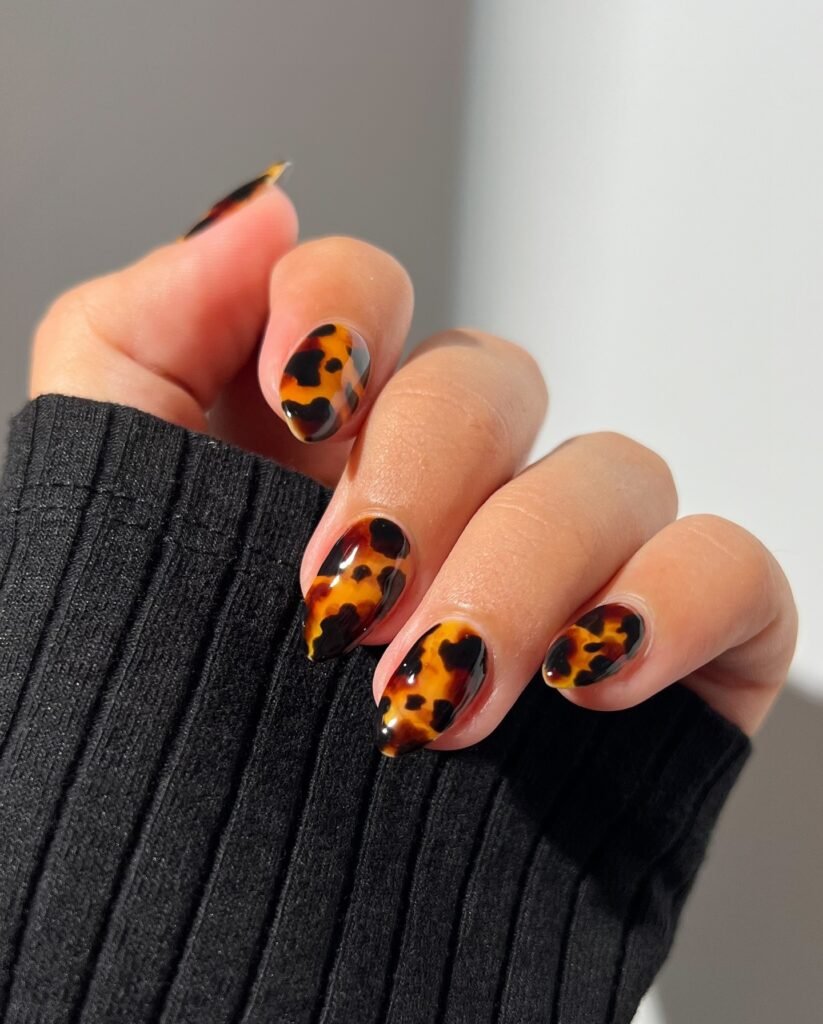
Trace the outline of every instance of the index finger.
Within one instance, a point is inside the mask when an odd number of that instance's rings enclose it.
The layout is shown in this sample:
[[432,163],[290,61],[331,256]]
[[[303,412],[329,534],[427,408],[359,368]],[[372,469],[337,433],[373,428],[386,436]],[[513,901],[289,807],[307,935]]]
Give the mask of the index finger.
[[302,244],[283,257],[273,269],[270,291],[270,316],[259,359],[259,384],[267,401],[300,441],[348,440],[356,435],[371,403],[391,375],[399,359],[410,324],[413,306],[413,291],[410,278],[399,262],[387,253],[355,238],[327,237]]

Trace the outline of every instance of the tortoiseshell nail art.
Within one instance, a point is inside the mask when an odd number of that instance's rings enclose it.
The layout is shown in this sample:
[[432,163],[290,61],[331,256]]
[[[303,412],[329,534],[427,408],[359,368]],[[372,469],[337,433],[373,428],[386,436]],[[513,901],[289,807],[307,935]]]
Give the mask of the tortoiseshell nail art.
[[377,744],[383,753],[392,757],[411,752],[429,743],[442,733],[461,715],[477,694],[487,674],[487,652],[485,643],[477,633],[465,623],[457,620],[446,620],[433,627],[419,638],[390,679],[378,706],[378,729]]
[[545,681],[554,688],[572,688],[590,685],[616,673],[638,650],[645,632],[643,619],[637,612],[621,604],[612,603],[598,606],[587,612],[557,638],[550,647],[545,657],[542,670]]
[[309,658],[316,661],[334,657],[355,646],[394,605],[403,591],[411,571],[410,545],[406,535],[393,521],[380,517],[367,517],[355,523],[336,543],[325,559],[306,597],[304,636]]
[[287,362],[280,386],[281,403],[291,430],[298,439],[308,442],[322,441],[334,434],[355,412],[363,395],[370,373],[370,355],[365,341],[355,330],[338,323],[328,323],[318,327],[305,338]]
[[291,165],[287,160],[272,165],[262,175],[239,187],[213,205],[203,217],[190,229],[182,236],[182,240],[188,239],[204,230],[258,195],[268,187],[280,180]]

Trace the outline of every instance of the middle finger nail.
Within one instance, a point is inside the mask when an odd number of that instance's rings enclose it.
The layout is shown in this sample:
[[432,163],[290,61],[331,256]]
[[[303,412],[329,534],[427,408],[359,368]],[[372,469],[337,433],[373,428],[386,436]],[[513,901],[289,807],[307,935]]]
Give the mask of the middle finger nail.
[[411,573],[411,552],[408,537],[396,523],[381,516],[367,516],[354,523],[336,542],[324,560],[306,596],[306,613],[304,633],[308,656],[312,660],[322,660],[344,653],[365,637],[371,628],[387,614],[396,603],[404,589]]

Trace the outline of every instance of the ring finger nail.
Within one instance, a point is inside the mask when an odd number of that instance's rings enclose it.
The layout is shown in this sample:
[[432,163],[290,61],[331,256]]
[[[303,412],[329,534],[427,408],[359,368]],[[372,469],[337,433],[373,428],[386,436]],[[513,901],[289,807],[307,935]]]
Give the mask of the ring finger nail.
[[433,741],[461,715],[476,696],[487,674],[488,659],[486,645],[479,635],[463,621],[446,619],[422,635],[407,654],[388,682],[378,705],[378,746],[385,755],[394,756],[405,754]]
[[411,554],[409,541],[402,529],[392,521],[382,517],[368,516],[356,521],[335,544],[324,560],[305,598],[306,612],[304,635],[309,659],[321,660],[339,655],[357,644],[377,622],[384,618],[400,597],[411,573]]
[[286,364],[280,385],[280,399],[289,427],[298,439],[308,442],[322,441],[333,435],[357,410],[369,377],[370,357],[367,343],[355,330],[340,323],[326,323],[316,328],[301,342]]
[[622,604],[608,603],[596,607],[587,612],[553,641],[544,660],[542,670],[545,681],[554,688],[575,688],[596,683],[614,674],[639,651],[645,632],[643,617],[632,609]]

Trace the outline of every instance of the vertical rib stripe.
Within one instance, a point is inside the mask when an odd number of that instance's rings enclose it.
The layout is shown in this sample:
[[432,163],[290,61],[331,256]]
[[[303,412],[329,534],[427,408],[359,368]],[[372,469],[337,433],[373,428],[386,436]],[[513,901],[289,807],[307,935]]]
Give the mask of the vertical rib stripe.
[[[579,1003],[581,1013],[589,1012],[585,1003],[593,996],[585,980],[572,988],[569,975],[587,971],[579,965],[579,958],[573,950],[576,925],[588,908],[586,899],[599,898],[595,891],[602,884],[605,891],[605,879],[610,871],[611,851],[619,848],[619,834],[626,818],[630,816],[635,799],[641,799],[654,788],[682,733],[679,716],[673,716],[655,738],[655,744],[648,747],[648,761],[640,766],[635,777],[627,787],[621,804],[612,818],[604,821],[603,833],[589,854],[581,863],[571,890],[569,908],[562,933],[551,1024],[560,1024],[569,1006]],[[615,893],[612,898],[619,914],[620,894]],[[598,964],[597,973],[603,970]],[[594,964],[594,958],[586,962]],[[600,950],[594,950],[595,957]],[[588,970],[588,976],[595,972]],[[603,872],[601,880],[599,869]]]
[[[98,969],[87,974],[87,985],[80,990],[71,1024],[86,1019],[92,1021],[106,1020],[111,1024],[121,1017],[108,994],[98,994],[97,981],[107,968],[117,977],[120,957],[129,957],[131,970],[136,966],[134,953],[129,951],[122,929],[124,919],[133,930],[134,922],[125,908],[138,878],[137,872],[156,819],[162,814],[173,776],[179,764],[179,750],[184,743],[189,712],[197,702],[213,651],[221,643],[238,584],[244,578],[235,571],[242,563],[250,524],[255,511],[256,473],[253,469],[246,483],[243,508],[213,592],[212,605],[205,618],[203,631],[193,657],[189,678],[157,758],[159,770],[135,819],[115,876],[109,899],[109,906],[94,941],[96,963],[101,964],[99,955],[107,943],[114,945],[116,952],[103,960],[104,970]],[[154,1002],[158,999],[158,984],[153,984],[148,991],[132,991],[130,1013],[152,1019]],[[159,980],[163,978],[162,968],[159,964],[154,967]],[[159,937],[154,931],[150,941],[159,944]]]
[[[608,1024],[619,1024],[634,1017],[637,1007],[656,970],[668,951],[679,914],[679,907],[693,882],[694,872],[689,872],[681,885],[671,888],[666,881],[667,870],[675,877],[684,877],[683,869],[677,870],[674,864],[678,855],[693,838],[698,818],[705,811],[717,787],[726,787],[729,773],[735,773],[741,765],[742,748],[733,742],[697,794],[688,816],[683,819],[678,830],[669,836],[665,845],[652,860],[646,872],[638,881],[635,895],[629,904],[621,930],[621,938],[616,952],[613,979],[603,1020]],[[639,963],[645,965],[639,981],[636,969],[629,969],[629,951],[634,937],[653,922],[664,922],[664,927],[654,940],[656,960],[641,954],[639,949],[632,967]],[[655,882],[667,904],[651,911],[655,901]],[[693,858],[689,857],[687,863],[695,864]]]
[[231,785],[206,852],[204,874],[195,894],[191,907],[182,923],[181,932],[170,967],[169,979],[159,987],[155,997],[156,1008],[152,1009],[153,1017],[160,1022],[164,1020],[169,996],[179,976],[180,967],[190,947],[190,940],[206,905],[208,894],[208,885],[218,867],[223,841],[255,743],[256,735],[262,721],[267,691],[267,686],[273,666],[295,629],[297,614],[296,608],[293,615],[285,618],[278,629],[272,635],[270,649],[270,662],[263,677],[259,680],[255,696],[255,702],[247,719],[240,744],[242,757],[232,773]]
[[[76,754],[71,757],[65,773],[59,781],[52,807],[52,817],[44,822],[44,831],[34,850],[30,870],[20,880],[21,886],[14,894],[15,899],[5,901],[2,906],[3,917],[9,922],[8,945],[3,945],[0,957],[2,968],[0,991],[0,1014],[4,1014],[12,992],[30,913],[67,792],[72,780],[77,758]],[[12,743],[19,715],[29,692],[29,684],[36,679],[51,639],[52,626],[58,617],[57,612],[71,597],[73,590],[70,574],[62,577],[67,586],[58,588],[56,600],[48,609],[32,652],[30,674],[23,682],[10,716],[5,734],[0,745],[0,765],[6,757],[13,762],[14,754]],[[76,561],[84,562],[90,557],[88,550],[83,551],[81,541],[94,495],[94,484],[99,478],[106,450],[105,445],[110,425],[107,418],[91,477],[91,487],[84,497],[66,553],[66,564],[70,565]],[[0,829],[11,829],[12,811],[5,793],[0,814]],[[100,528],[96,522],[91,529],[96,533]],[[76,570],[75,580],[79,577],[81,570]]]
[[637,708],[600,717],[576,707],[534,679],[493,736],[470,750],[448,754],[425,751],[391,762],[376,758],[371,675],[380,652],[365,647],[334,663],[308,664],[301,649],[298,574],[303,551],[329,496],[319,485],[248,453],[124,407],[48,395],[27,406],[12,426],[10,455],[0,487],[0,528],[6,574],[0,573],[0,725],[18,708],[0,767],[0,908],[0,985],[10,989],[9,950],[17,961],[4,1024],[273,1024],[485,1024],[546,1024],[555,1008],[557,1024],[625,1024],[661,962],[726,796],[750,750],[748,739],[678,684]]

